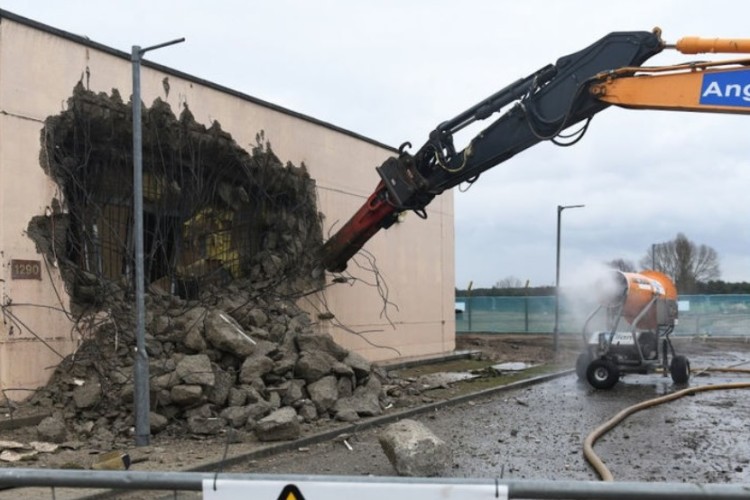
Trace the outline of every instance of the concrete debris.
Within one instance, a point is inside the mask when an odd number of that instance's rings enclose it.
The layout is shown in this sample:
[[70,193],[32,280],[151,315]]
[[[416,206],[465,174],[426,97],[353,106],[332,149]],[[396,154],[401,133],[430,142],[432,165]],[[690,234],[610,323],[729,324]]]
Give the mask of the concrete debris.
[[382,385],[379,380],[375,378],[370,378],[366,385],[357,387],[352,396],[338,399],[333,406],[334,413],[339,420],[348,420],[344,416],[353,413],[360,417],[366,417],[379,415],[382,411],[380,403],[380,395],[382,391]]
[[284,407],[275,411],[258,421],[255,431],[257,438],[261,441],[276,441],[297,439],[300,435],[300,426],[296,411],[290,407]]
[[[294,299],[325,286],[317,258],[323,237],[313,181],[304,167],[281,163],[260,131],[251,152],[243,151],[216,121],[209,129],[196,123],[186,104],[177,118],[166,103],[157,99],[144,116],[144,156],[166,156],[173,160],[144,164],[154,241],[149,246],[161,255],[148,259],[145,342],[149,360],[150,432],[178,436],[255,435],[262,440],[292,439],[326,420],[352,421],[381,413],[396,397],[413,398],[420,390],[395,384],[382,369],[337,344],[330,335],[318,333],[319,323],[298,307]],[[65,201],[54,199],[52,215],[33,217],[26,231],[42,254],[58,262],[57,249],[66,248],[66,259],[60,259],[60,273],[69,291],[82,342],[75,354],[62,360],[47,384],[22,404],[51,415],[37,426],[38,439],[49,443],[82,442],[96,449],[115,449],[132,440],[134,424],[134,390],[135,334],[132,276],[128,275],[130,249],[124,240],[130,223],[124,200],[133,198],[128,171],[121,172],[119,160],[131,153],[126,140],[131,134],[130,107],[117,92],[95,94],[77,85],[66,111],[45,121],[43,169],[57,183]],[[91,213],[102,214],[101,227],[118,228],[92,234]],[[94,262],[90,241],[112,250],[96,256],[106,262]],[[85,123],[85,141],[80,141],[80,124]]]
[[149,420],[151,431],[152,433],[157,434],[166,429],[168,423],[168,419],[164,416],[158,413],[154,412],[149,412]]
[[399,476],[426,477],[439,476],[452,465],[452,454],[447,444],[441,439],[435,435],[424,425],[414,420],[404,419],[385,428],[378,437],[379,442],[388,459]]
[[20,461],[33,460],[38,454],[38,452],[34,450],[21,452],[12,450],[5,450],[0,453],[0,461],[9,462],[16,462]]
[[319,380],[332,372],[332,367],[336,360],[333,356],[324,352],[308,351],[303,352],[296,365],[295,370],[295,375],[305,380],[309,383],[312,383]]
[[345,407],[341,407],[336,410],[335,416],[336,420],[347,422],[354,422],[360,419],[359,415],[354,409]]
[[23,443],[15,441],[8,441],[2,440],[0,443],[0,450],[14,450],[27,448],[27,445]]
[[212,344],[217,349],[239,357],[246,357],[253,354],[257,342],[244,331],[235,320],[230,318],[227,314],[217,310],[213,310],[209,314],[204,323],[206,336],[206,340]]
[[318,413],[321,414],[327,413],[329,409],[331,409],[338,398],[337,380],[333,374],[322,378],[312,383],[307,386],[310,397],[314,404]]
[[255,355],[245,359],[241,366],[239,376],[239,380],[241,383],[250,385],[257,380],[262,380],[262,377],[266,375],[272,371],[274,367],[274,361],[265,355]]
[[170,392],[170,399],[172,403],[180,407],[188,407],[193,406],[201,402],[203,398],[203,388],[199,385],[191,385],[181,384],[173,387]]
[[42,441],[47,441],[55,443],[62,443],[66,441],[68,433],[65,422],[60,413],[47,417],[40,422],[37,427],[37,434]]
[[55,453],[59,449],[61,445],[53,443],[43,442],[37,441],[33,441],[28,444],[36,451],[42,453]]
[[343,361],[351,353],[334,342],[331,336],[326,334],[304,334],[296,337],[296,343],[300,352],[304,354],[307,353],[324,353],[329,355],[339,361]]
[[213,387],[215,380],[215,376],[210,359],[206,354],[186,355],[177,363],[175,371],[180,380],[187,384],[196,384],[202,386]]
[[227,422],[232,428],[242,428],[247,423],[251,410],[249,407],[239,406],[229,407],[222,410],[219,416]]
[[371,364],[362,356],[354,352],[350,352],[343,361],[344,364],[351,367],[356,377],[361,380],[366,378],[370,375],[371,369]]
[[[393,386],[386,373],[359,355],[339,346],[330,335],[315,332],[317,327],[292,299],[296,290],[280,273],[283,260],[275,257],[274,251],[284,256],[286,246],[299,244],[282,236],[274,245],[271,239],[263,240],[264,249],[249,261],[252,266],[251,274],[220,285],[205,285],[197,298],[184,298],[166,292],[164,287],[151,286],[147,295],[146,348],[149,356],[150,426],[152,434],[164,433],[174,436],[218,436],[235,430],[237,435],[267,441],[293,439],[306,430],[314,431],[318,421],[335,420],[351,422],[381,413],[395,396],[385,389]],[[37,391],[24,405],[57,412],[37,426],[39,440],[60,444],[71,438],[97,449],[113,449],[131,441],[134,423],[134,391],[133,376],[135,333],[131,286],[128,282],[98,280],[97,285],[106,289],[106,301],[82,319],[98,318],[106,310],[107,321],[89,321],[90,327],[75,355],[62,360],[47,386]]]
[[84,443],[81,441],[67,441],[65,442],[60,444],[60,448],[66,450],[79,450],[84,447]]
[[84,383],[76,387],[73,392],[73,398],[77,408],[81,409],[92,408],[100,401],[102,388],[97,380],[91,380],[86,383]]
[[207,417],[198,415],[196,416],[192,416],[187,419],[188,428],[193,435],[219,435],[225,427],[225,420],[219,417]]
[[[293,302],[260,298],[252,289],[232,286],[225,291],[215,290],[214,303],[230,304],[220,298],[225,294],[244,306],[225,311],[205,301],[206,306],[165,294],[150,294],[147,299],[151,318],[147,324],[151,402],[149,422],[153,434],[216,436],[232,431],[245,438],[254,436],[263,441],[293,439],[321,419],[351,422],[381,414],[386,406],[395,407],[392,387],[399,387],[386,373],[360,356],[337,345],[329,335],[314,333],[312,325]],[[80,347],[75,358],[67,358],[57,369],[48,386],[38,391],[26,404],[55,412],[37,426],[39,441],[60,444],[71,438],[99,449],[111,449],[130,442],[134,423],[132,378],[134,351],[122,333],[127,327],[132,311],[124,301],[110,308],[117,321],[102,323],[101,329]],[[114,323],[119,324],[120,344],[115,348],[112,335]],[[268,333],[268,340],[257,335],[261,328]],[[255,338],[253,345],[244,336]]]

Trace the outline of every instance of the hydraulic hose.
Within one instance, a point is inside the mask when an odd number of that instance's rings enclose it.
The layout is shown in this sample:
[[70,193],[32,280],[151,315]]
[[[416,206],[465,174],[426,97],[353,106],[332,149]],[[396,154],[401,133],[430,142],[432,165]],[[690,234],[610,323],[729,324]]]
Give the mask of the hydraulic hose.
[[[605,423],[598,427],[587,436],[584,442],[584,456],[603,481],[614,481],[613,475],[593,450],[593,446],[596,441],[628,416],[641,410],[678,399],[684,396],[712,390],[750,389],[750,382],[732,382],[719,384],[691,387],[663,396],[644,401],[626,408],[621,411]],[[729,368],[706,368],[695,372],[704,371],[712,371],[750,373],[749,369]]]

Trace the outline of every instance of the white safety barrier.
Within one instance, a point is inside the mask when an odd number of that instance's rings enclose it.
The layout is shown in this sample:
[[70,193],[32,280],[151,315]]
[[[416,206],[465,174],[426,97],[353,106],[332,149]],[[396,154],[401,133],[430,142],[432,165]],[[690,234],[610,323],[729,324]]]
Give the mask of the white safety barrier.
[[[256,500],[309,500],[345,498],[370,499],[369,491],[378,492],[377,499],[453,499],[547,499],[692,500],[745,500],[750,498],[750,484],[617,482],[486,479],[321,476],[185,472],[109,471],[89,471],[20,469],[0,469],[0,488],[49,487],[92,489],[188,491],[202,491],[207,500],[230,500],[234,498],[252,498]],[[447,490],[455,496],[443,496]],[[346,496],[333,496],[344,491]]]

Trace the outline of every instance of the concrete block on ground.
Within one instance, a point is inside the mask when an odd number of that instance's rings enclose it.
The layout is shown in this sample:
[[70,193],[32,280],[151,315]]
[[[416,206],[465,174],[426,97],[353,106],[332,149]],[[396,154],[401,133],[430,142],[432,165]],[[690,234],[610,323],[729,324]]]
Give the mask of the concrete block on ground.
[[422,424],[413,420],[405,419],[387,426],[378,437],[381,446],[398,475],[402,476],[423,477],[432,477],[439,476],[452,465],[452,454],[448,445]]

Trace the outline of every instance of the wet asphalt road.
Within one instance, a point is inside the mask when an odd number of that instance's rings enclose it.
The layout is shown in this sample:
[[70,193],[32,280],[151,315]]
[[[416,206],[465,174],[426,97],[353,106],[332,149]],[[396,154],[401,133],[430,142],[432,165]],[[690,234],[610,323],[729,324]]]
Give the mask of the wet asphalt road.
[[[626,407],[681,388],[659,374],[626,376],[610,391],[596,391],[572,375],[523,389],[513,390],[415,417],[451,446],[454,461],[445,467],[443,477],[578,480],[599,480],[598,476],[585,460],[582,450],[583,441],[590,432]],[[645,410],[630,416],[596,443],[594,449],[618,481],[723,482],[750,482],[750,390],[704,392]],[[396,474],[377,442],[378,428],[352,434],[344,441],[338,440],[233,467],[230,471],[287,474],[358,475],[392,476]],[[748,352],[727,352],[690,357],[692,368],[710,366],[727,367],[750,359]],[[706,376],[691,376],[690,386],[750,380],[750,375],[728,375],[712,373]]]

